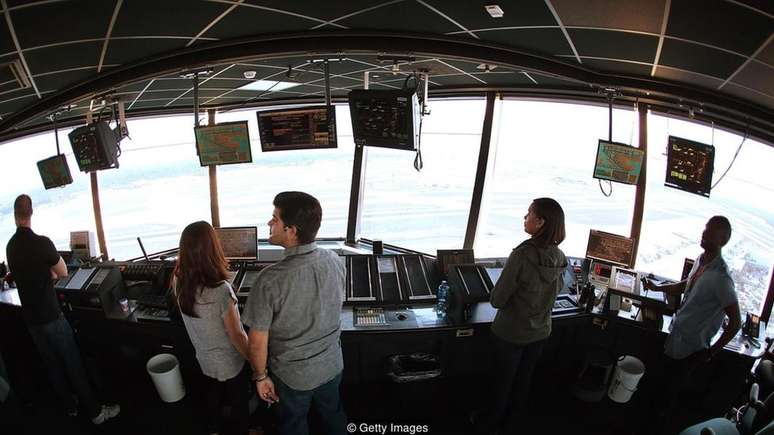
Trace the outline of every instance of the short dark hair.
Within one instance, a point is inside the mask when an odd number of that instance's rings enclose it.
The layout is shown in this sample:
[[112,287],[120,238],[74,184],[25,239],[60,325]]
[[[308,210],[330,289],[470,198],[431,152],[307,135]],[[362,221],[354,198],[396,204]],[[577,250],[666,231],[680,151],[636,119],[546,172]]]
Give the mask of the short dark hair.
[[563,209],[557,201],[551,198],[538,198],[533,200],[531,207],[534,214],[538,217],[543,219],[544,223],[539,232],[531,237],[541,246],[558,245],[563,242],[566,237],[565,220]]
[[729,220],[725,217],[720,215],[716,215],[709,219],[708,223],[713,223],[719,227],[723,232],[723,239],[721,242],[721,247],[725,246],[731,238],[732,232],[732,228]]
[[21,194],[15,199],[14,206],[14,217],[18,219],[26,219],[31,217],[33,212],[31,198],[26,194]]
[[297,236],[300,243],[304,244],[314,242],[321,223],[322,217],[322,211],[321,206],[318,200],[307,193],[295,191],[288,191],[277,194],[274,199],[273,204],[280,211],[280,219],[288,226],[295,226],[297,230]]

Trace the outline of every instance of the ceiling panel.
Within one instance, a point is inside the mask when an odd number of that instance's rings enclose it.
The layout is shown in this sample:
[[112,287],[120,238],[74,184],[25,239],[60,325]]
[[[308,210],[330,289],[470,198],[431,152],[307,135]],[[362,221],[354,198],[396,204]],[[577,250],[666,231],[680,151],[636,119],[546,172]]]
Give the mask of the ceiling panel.
[[118,92],[125,92],[142,91],[148,84],[151,80],[146,80],[137,82],[125,85],[118,88],[117,89]]
[[86,70],[68,71],[55,74],[50,74],[43,76],[35,77],[36,84],[41,91],[59,90],[67,88],[68,86],[76,84],[93,76],[96,71],[96,68]]
[[716,46],[744,54],[750,55],[768,38],[772,30],[772,23],[771,19],[748,9],[723,0],[672,0],[669,20],[666,33],[669,35],[710,44]]
[[154,81],[149,87],[146,92],[150,91],[165,90],[179,90],[181,89],[186,90],[192,87],[193,84],[191,79],[181,78],[162,78]]
[[698,86],[713,89],[717,89],[723,82],[723,80],[693,73],[688,71],[679,70],[664,66],[659,66],[656,71],[655,77],[662,78],[679,82],[685,82],[690,83],[694,86]]
[[[428,4],[439,10],[445,15],[453,19],[469,30],[497,28],[519,26],[547,26],[557,25],[544,0],[516,0],[492,2],[488,3],[472,1],[423,0]],[[490,3],[499,5],[504,13],[503,17],[493,19],[483,6]]]
[[127,64],[151,57],[156,55],[174,50],[183,48],[188,40],[181,39],[155,38],[139,38],[137,39],[111,39],[108,45],[105,60],[105,64]]
[[249,7],[238,7],[215,24],[203,35],[220,39],[229,39],[256,35],[307,30],[318,22],[295,16]]
[[[44,3],[31,7],[10,11],[10,17],[22,49],[59,42],[105,37],[115,4],[111,1],[97,0],[81,0],[76,3],[67,1],[62,2]],[[56,29],[54,31],[44,31],[43,25],[46,30]]]
[[489,85],[506,86],[511,85],[516,86],[533,85],[533,83],[527,76],[520,72],[504,71],[495,70],[488,73],[482,73],[480,72],[473,75],[483,80]]
[[[113,30],[112,36],[180,36],[193,37],[201,31],[214,19],[230,6],[225,4],[200,0],[129,0],[123,2]],[[103,3],[112,4],[109,0]]]
[[743,57],[737,56],[721,51],[706,47],[675,40],[665,39],[663,45],[659,63],[663,65],[670,66],[711,76],[724,79],[734,72],[745,60]]
[[499,30],[483,32],[478,33],[482,40],[504,44],[534,52],[550,56],[568,54],[572,54],[571,49],[564,35],[559,28],[554,29],[532,29],[510,30]]
[[98,66],[101,50],[101,44],[97,43],[82,43],[77,44],[33,50],[25,52],[25,56],[29,69],[33,76],[46,72],[51,72],[74,68]]
[[774,103],[774,97],[756,92],[744,87],[742,87],[733,83],[729,83],[723,87],[724,91],[736,96],[746,99],[765,107],[771,107]]
[[755,62],[750,62],[733,77],[732,82],[741,85],[755,89],[774,97],[774,68]]
[[354,29],[371,29],[428,33],[444,33],[458,31],[459,27],[418,3],[410,1],[390,5],[341,20],[339,23]]
[[16,52],[16,48],[11,37],[6,21],[4,19],[0,21],[0,54],[11,52]]
[[635,63],[596,59],[582,58],[584,66],[591,68],[597,71],[601,71],[613,73],[620,73],[641,76],[650,76],[652,65],[644,65]]
[[767,0],[734,0],[739,3],[747,5],[748,7],[756,10],[762,13],[774,16],[774,2]]
[[582,1],[572,0],[552,0],[552,3],[564,25],[569,26],[599,27],[640,31],[659,34],[663,19],[665,0],[586,0]]
[[383,4],[387,3],[387,0],[344,0],[313,2],[305,2],[281,0],[247,0],[248,3],[310,16],[324,20],[331,20]]
[[766,46],[761,51],[756,58],[757,59],[770,65],[774,67],[774,38],[772,38]]
[[[631,33],[601,30],[585,30],[569,29],[568,33],[580,56],[602,57],[613,59],[621,59],[652,63],[655,58],[659,37]],[[610,41],[616,41],[613,45]]]

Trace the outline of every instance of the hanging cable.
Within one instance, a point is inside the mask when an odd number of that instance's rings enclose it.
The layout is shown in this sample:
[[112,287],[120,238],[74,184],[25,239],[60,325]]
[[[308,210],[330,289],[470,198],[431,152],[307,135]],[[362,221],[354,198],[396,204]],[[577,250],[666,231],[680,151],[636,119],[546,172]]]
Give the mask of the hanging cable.
[[[423,167],[423,161],[421,151],[421,139],[422,123],[424,114],[424,110],[421,110],[420,116],[418,136],[417,145],[417,149],[413,165],[416,171],[419,172]],[[403,83],[403,91],[411,91],[416,93],[419,88],[419,80],[415,71],[413,73],[407,76]],[[422,95],[419,103],[420,107],[424,108],[424,102],[427,95]],[[409,87],[409,83],[413,78],[414,84],[413,89]]]
[[55,139],[56,147],[57,151],[57,155],[61,154],[60,151],[60,146],[58,138],[58,132],[56,120],[56,113],[53,113],[51,117],[53,123]]
[[738,156],[743,145],[748,137],[749,133],[749,124],[748,127],[745,131],[745,134],[734,155],[731,162],[727,168],[720,177],[711,187],[713,189],[720,183],[730,170]]
[[[614,89],[607,89],[607,95],[609,114],[608,142],[612,142],[613,122],[613,109]],[[609,188],[607,193],[602,186],[602,179],[598,179],[599,187],[602,194],[606,197],[610,197],[612,194],[612,184],[610,180],[606,180]]]

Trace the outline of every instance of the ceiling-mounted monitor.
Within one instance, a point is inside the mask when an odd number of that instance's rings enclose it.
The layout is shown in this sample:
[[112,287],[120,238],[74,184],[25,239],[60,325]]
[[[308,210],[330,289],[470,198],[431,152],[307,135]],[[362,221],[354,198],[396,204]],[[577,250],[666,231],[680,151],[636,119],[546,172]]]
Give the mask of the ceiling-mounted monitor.
[[399,90],[353,90],[348,94],[354,141],[357,146],[371,146],[392,148],[412,151],[416,149],[419,142],[420,126],[420,106],[416,92]]
[[252,163],[252,158],[247,121],[237,121],[205,126],[194,127],[197,151],[201,166],[220,165],[239,163]]
[[37,162],[37,166],[45,189],[49,189],[66,185],[72,183],[73,181],[66,158],[64,154],[59,154]]
[[116,131],[110,128],[107,122],[101,121],[97,121],[75,129],[68,134],[76,161],[79,167],[82,172],[88,172],[119,167],[118,160],[118,146],[119,136]]
[[312,106],[289,109],[264,111],[257,112],[257,116],[262,152],[273,151],[330,148],[337,148],[335,106]]
[[711,185],[714,168],[714,161],[715,151],[713,146],[669,135],[668,141],[666,179],[664,185],[706,197],[710,196]]
[[644,157],[644,151],[638,148],[625,144],[607,141],[599,139],[593,177],[599,179],[613,181],[627,184],[636,185],[638,181]]

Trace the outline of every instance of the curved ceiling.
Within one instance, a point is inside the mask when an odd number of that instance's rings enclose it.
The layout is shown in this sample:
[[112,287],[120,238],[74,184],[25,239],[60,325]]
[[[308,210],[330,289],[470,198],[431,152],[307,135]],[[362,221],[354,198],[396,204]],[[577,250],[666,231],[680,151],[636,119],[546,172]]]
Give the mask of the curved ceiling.
[[[426,69],[430,75],[430,92],[436,95],[497,90],[544,95],[599,96],[600,89],[611,87],[626,97],[696,114],[774,144],[774,3],[768,0],[486,0],[351,0],[328,2],[261,0],[46,0],[42,1],[0,0],[4,17],[0,24],[0,141],[51,127],[48,115],[66,105],[76,106],[60,115],[62,122],[81,122],[87,110],[94,109],[93,98],[107,93],[124,101],[129,115],[188,110],[193,106],[192,80],[181,78],[182,70],[205,67],[210,73],[202,76],[197,100],[201,107],[224,107],[293,101],[319,101],[326,91],[321,59],[329,59],[332,97],[344,98],[349,90],[363,87],[364,71],[371,71],[370,87],[385,89],[401,88],[407,72]],[[295,83],[295,87],[260,91],[238,89],[257,79]],[[505,14],[493,19],[483,6],[496,3]],[[255,72],[255,79],[244,78],[247,71]],[[397,62],[383,57],[399,55]]]

